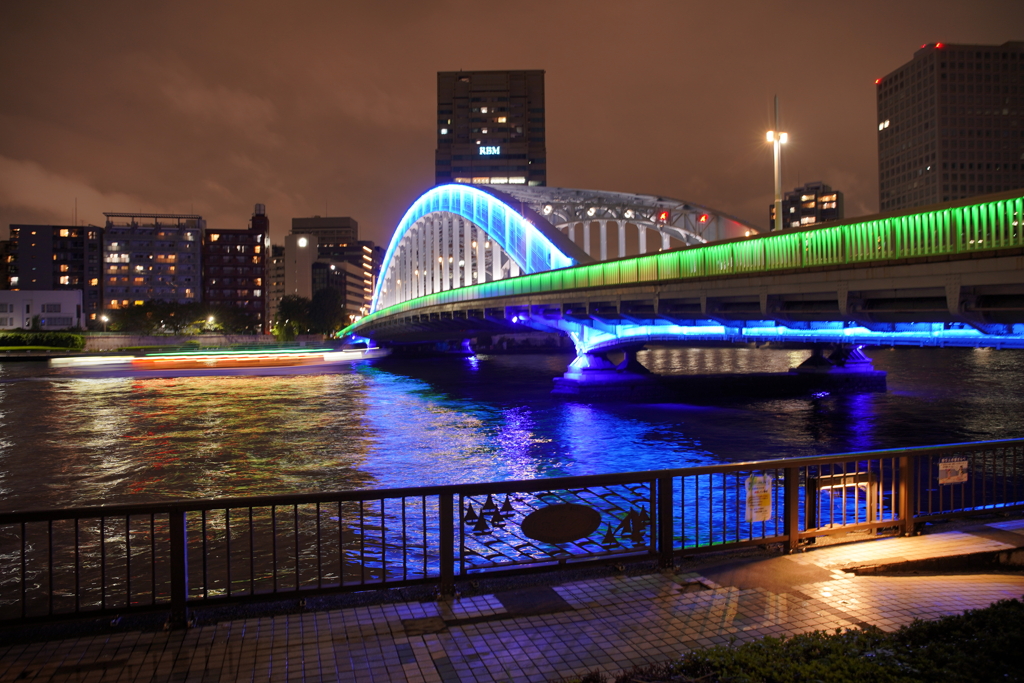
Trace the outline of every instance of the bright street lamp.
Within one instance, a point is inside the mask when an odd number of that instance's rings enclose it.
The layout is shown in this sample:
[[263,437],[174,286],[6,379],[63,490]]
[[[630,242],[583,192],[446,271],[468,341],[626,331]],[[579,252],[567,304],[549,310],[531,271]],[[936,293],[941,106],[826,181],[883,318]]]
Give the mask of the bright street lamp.
[[775,130],[771,130],[767,132],[766,137],[767,141],[773,143],[774,161],[775,194],[774,205],[774,225],[773,230],[777,231],[782,229],[782,196],[781,173],[781,145],[788,141],[788,133],[778,131],[779,123],[779,110],[778,97],[775,96]]
[[101,319],[103,323],[104,328],[104,332],[108,331],[107,330],[107,323],[109,320],[108,316],[102,314]]

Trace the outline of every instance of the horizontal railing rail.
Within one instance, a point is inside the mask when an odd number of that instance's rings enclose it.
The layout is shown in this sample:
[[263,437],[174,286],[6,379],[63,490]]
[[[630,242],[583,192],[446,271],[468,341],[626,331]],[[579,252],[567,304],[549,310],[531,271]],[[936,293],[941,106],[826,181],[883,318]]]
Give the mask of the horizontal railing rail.
[[1024,439],[1017,439],[622,473],[486,483],[85,507],[0,513],[0,621],[13,622],[169,609],[175,624],[187,623],[189,609],[196,606],[418,584],[434,584],[451,593],[457,579],[490,572],[652,556],[667,566],[679,555],[741,545],[779,543],[792,550],[816,537],[859,529],[897,528],[905,534],[925,520],[1024,506]]
[[710,277],[745,275],[814,268],[854,266],[916,258],[968,254],[975,255],[1002,250],[1024,248],[1024,197],[1015,191],[993,196],[989,201],[962,202],[934,210],[856,219],[836,224],[795,229],[655,253],[548,271],[445,290],[407,300],[372,312],[344,330],[343,334],[355,333],[377,319],[423,307],[511,296],[547,293],[596,287],[665,282]]

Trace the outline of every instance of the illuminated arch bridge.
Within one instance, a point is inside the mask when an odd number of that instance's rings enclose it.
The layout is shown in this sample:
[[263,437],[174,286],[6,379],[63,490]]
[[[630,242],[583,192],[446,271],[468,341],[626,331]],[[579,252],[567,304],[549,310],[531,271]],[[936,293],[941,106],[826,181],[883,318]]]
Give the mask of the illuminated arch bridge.
[[[621,223],[639,219],[638,229],[656,230],[635,213],[642,203],[638,197],[547,188],[516,188],[507,192],[475,186],[451,185],[431,189],[416,201],[403,219],[388,250],[370,314],[346,329],[345,334],[370,338],[385,344],[462,338],[519,330],[557,330],[570,334],[581,354],[692,340],[902,345],[1024,347],[1024,195],[1017,191],[908,211],[761,235],[745,235],[749,227],[718,213],[699,222],[705,208],[682,204],[659,232],[685,247],[600,261],[579,245],[569,231],[582,216]],[[634,197],[634,204],[595,200]]]
[[620,259],[630,253],[639,254],[755,234],[758,230],[734,217],[694,203],[654,196],[583,190],[509,185],[496,187],[455,184],[435,187],[417,199],[400,222],[384,259],[373,302],[372,311],[432,293],[608,259],[611,245]]

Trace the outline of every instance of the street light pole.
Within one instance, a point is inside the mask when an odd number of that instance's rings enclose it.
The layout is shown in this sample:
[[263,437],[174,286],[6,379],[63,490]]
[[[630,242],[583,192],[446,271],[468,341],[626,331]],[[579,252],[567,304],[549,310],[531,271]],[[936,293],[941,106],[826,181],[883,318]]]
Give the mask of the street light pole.
[[788,134],[779,130],[779,104],[777,94],[774,100],[775,109],[774,122],[775,129],[767,132],[767,141],[773,142],[774,162],[775,194],[774,203],[775,210],[773,231],[778,231],[782,229],[782,194],[781,171],[781,145],[786,143],[788,139]]

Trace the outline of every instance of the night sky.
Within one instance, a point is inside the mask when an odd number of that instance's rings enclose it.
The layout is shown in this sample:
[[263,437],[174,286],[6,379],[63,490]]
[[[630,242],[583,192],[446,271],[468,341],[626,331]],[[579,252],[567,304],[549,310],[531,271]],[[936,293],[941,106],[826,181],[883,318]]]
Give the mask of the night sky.
[[784,154],[784,189],[819,179],[846,193],[847,217],[878,210],[874,80],[906,62],[926,42],[998,44],[1024,38],[1024,2],[1013,0],[845,2],[521,1],[223,2],[5,2],[0,3],[0,239],[6,238],[9,223],[71,223],[77,196],[79,222],[103,225],[102,211],[195,212],[207,218],[209,228],[245,228],[255,202],[266,203],[275,242],[281,242],[294,216],[347,215],[359,220],[362,237],[385,244],[407,206],[433,183],[437,70],[545,69],[548,185],[655,194],[707,204],[765,228],[773,190],[771,150],[763,135],[770,126],[773,94],[780,95],[783,126],[791,137]]

